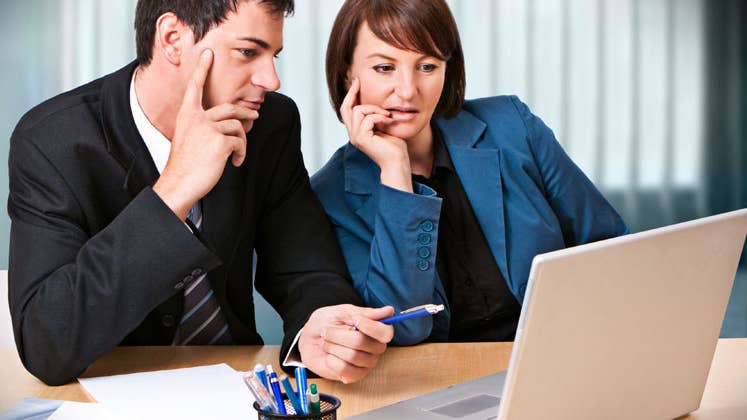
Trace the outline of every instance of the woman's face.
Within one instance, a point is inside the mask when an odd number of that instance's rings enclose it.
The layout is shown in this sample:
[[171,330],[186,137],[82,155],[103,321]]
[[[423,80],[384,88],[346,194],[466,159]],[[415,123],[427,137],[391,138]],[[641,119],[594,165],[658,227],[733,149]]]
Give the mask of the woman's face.
[[379,131],[405,140],[418,139],[430,134],[429,123],[440,98],[444,86],[446,62],[424,54],[396,48],[376,37],[364,21],[358,32],[357,42],[348,76],[348,87],[354,78],[360,79],[359,104],[376,105],[390,112],[393,122],[375,126]]

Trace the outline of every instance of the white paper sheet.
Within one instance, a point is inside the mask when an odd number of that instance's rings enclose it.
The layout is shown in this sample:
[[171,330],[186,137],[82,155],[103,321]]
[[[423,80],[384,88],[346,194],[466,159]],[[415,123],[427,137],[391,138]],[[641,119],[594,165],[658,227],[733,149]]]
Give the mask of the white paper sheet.
[[255,400],[243,382],[240,374],[225,364],[209,366],[92,378],[78,378],[80,382],[90,394],[110,412],[121,418],[156,419],[174,418],[179,419],[257,419],[257,414],[252,405]]
[[120,418],[113,415],[100,404],[96,403],[85,403],[66,401],[47,419],[51,420],[120,420]]

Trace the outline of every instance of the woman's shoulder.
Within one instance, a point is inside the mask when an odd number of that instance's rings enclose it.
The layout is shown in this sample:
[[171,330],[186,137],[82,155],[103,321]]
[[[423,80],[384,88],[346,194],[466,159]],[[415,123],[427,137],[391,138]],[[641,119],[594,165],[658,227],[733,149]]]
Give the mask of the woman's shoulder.
[[477,117],[481,120],[487,123],[496,122],[496,119],[503,119],[508,120],[523,119],[531,115],[528,106],[515,95],[499,95],[493,96],[466,100],[463,106],[463,112],[467,112]]
[[439,119],[439,125],[446,134],[455,134],[470,130],[474,132],[481,131],[487,128],[489,135],[496,135],[504,139],[510,138],[525,139],[528,135],[535,118],[526,105],[516,95],[502,95],[466,100],[460,113],[451,119]]
[[347,143],[337,149],[331,157],[310,179],[312,189],[322,198],[344,189],[344,162],[347,149],[353,146]]

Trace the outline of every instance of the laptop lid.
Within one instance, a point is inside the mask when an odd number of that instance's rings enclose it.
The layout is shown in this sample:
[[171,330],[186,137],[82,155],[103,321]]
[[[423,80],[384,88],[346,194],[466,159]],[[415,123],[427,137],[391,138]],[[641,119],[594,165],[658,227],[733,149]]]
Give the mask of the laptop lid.
[[616,419],[656,419],[675,418],[698,408],[721,327],[747,230],[747,209],[737,211],[540,255],[534,259],[499,411],[498,419]]

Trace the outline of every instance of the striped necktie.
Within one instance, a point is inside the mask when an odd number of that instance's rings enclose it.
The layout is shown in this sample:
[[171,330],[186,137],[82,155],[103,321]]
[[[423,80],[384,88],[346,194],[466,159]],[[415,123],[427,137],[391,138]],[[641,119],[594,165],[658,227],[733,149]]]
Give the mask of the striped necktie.
[[[203,274],[187,287],[184,292],[184,311],[174,341],[174,345],[196,345],[231,344],[232,342],[225,317],[210,285],[207,274]],[[202,217],[199,201],[190,211],[188,218],[199,229],[202,223]]]

